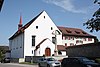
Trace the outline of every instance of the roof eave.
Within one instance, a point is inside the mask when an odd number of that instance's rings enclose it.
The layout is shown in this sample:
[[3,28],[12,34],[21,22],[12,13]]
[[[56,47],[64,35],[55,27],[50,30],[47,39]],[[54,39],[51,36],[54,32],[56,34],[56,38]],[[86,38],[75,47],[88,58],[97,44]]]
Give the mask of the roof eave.
[[96,36],[88,35],[80,35],[68,34],[61,34],[64,36],[74,36],[83,37],[87,37],[96,38]]

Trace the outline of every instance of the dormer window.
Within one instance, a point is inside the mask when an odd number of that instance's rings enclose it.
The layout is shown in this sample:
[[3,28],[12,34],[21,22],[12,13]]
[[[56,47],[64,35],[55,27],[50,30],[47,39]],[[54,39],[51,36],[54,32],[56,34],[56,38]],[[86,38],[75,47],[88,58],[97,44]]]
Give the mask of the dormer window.
[[70,30],[66,30],[67,33],[71,33],[71,31]]
[[86,34],[86,32],[82,31],[83,34]]
[[45,20],[45,15],[44,18]]
[[80,32],[78,31],[74,31],[78,34],[80,34]]

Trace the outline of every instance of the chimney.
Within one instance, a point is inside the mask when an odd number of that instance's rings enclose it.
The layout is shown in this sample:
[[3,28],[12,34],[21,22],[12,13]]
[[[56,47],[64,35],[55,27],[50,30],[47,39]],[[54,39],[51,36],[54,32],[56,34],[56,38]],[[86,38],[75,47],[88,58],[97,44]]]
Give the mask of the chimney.
[[20,20],[18,25],[18,29],[19,31],[22,27],[22,16],[20,16]]

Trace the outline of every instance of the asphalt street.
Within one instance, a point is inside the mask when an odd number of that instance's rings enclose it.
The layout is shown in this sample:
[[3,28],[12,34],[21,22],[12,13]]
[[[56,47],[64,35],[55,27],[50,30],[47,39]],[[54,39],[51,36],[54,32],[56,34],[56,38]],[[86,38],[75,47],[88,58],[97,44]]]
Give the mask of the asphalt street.
[[30,65],[24,64],[12,63],[0,63],[0,67],[38,67],[38,65]]

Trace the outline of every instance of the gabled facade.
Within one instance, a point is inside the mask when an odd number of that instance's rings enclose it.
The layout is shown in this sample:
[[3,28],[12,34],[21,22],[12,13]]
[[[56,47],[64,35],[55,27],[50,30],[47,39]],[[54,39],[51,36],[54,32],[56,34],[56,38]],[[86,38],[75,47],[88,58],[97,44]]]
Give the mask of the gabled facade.
[[84,31],[80,29],[76,28],[60,27],[58,27],[59,29],[62,33],[62,44],[67,47],[70,46],[80,45],[90,43],[94,43],[95,41],[96,36],[95,38],[95,36],[91,35]]
[[69,46],[78,45],[88,43],[93,43],[94,41],[95,36],[93,36],[87,33],[80,29],[72,28],[61,27],[57,27],[45,11],[42,11],[41,13],[34,18],[29,22],[26,25],[22,26],[22,18],[20,18],[20,21],[18,26],[18,30],[14,35],[9,38],[9,47],[11,51],[11,58],[24,58],[28,56],[41,56],[45,55],[46,56],[50,56],[54,55],[57,50],[57,55],[66,55],[66,47]]
[[56,44],[62,44],[62,34],[55,24],[54,23],[50,18],[46,12],[44,11],[42,11],[42,12],[28,23],[19,29],[18,30],[13,36],[9,38],[9,42],[11,53],[11,57],[14,58],[25,58],[25,56],[41,56],[45,55],[48,56],[52,56],[54,53],[55,48],[55,44],[54,43],[53,43],[55,39],[55,35],[51,34],[56,30],[61,34],[59,35],[57,35],[56,38],[57,42]]

